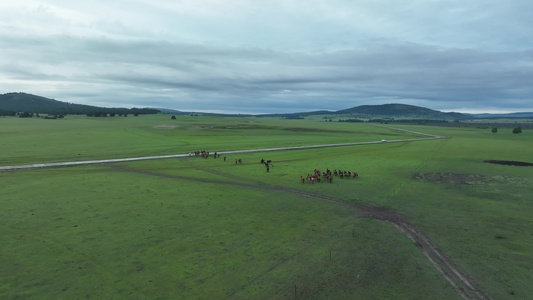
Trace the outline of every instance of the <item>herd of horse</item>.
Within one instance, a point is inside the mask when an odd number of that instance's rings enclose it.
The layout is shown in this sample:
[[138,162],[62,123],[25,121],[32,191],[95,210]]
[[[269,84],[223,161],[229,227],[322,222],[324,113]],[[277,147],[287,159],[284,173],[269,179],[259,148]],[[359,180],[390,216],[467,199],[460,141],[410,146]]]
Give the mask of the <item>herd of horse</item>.
[[[310,173],[305,176],[301,176],[300,179],[302,183],[308,182],[312,183],[317,182],[321,182],[323,178],[325,182],[332,183],[334,176],[341,179],[346,178],[358,178],[358,173],[353,171],[341,170],[336,170],[332,171],[328,168],[325,172],[315,169],[313,173]],[[197,151],[189,153],[189,156],[199,156],[204,158],[208,158],[211,152],[205,151]],[[266,166],[266,172],[269,172],[271,167],[273,167],[272,161],[270,160],[261,159],[260,163]],[[238,158],[239,159],[235,159],[235,164],[242,164],[242,159]],[[221,155],[214,151],[213,158],[219,158]],[[222,160],[226,161],[226,156],[224,156]]]
[[[192,157],[201,157],[206,159],[209,158],[211,152],[203,150],[201,151],[189,152],[189,156]],[[218,152],[214,152],[213,157],[214,158],[220,158],[220,154]],[[235,163],[238,164],[242,164],[242,159],[238,158],[240,159],[235,159]],[[224,155],[223,160],[226,161],[227,157],[225,156]]]
[[329,168],[324,172],[322,172],[316,168],[312,174],[310,173],[306,175],[308,176],[301,176],[300,179],[302,183],[309,182],[314,183],[315,181],[317,182],[321,182],[322,177],[326,183],[327,182],[332,183],[333,179],[334,176],[338,176],[340,179],[347,178],[355,178],[359,177],[357,172],[342,170],[336,170],[336,169],[332,172]]
[[[210,153],[211,152],[203,150],[201,151],[189,152],[189,156],[199,156],[206,159],[209,157]],[[220,158],[220,154],[216,152],[214,152],[213,157],[216,158]],[[226,161],[226,156],[225,157],[224,155],[223,160]],[[237,164],[237,159],[236,162]]]
[[[203,150],[201,151],[189,152],[189,156],[199,156],[203,158],[208,158],[211,152]],[[216,151],[213,156],[215,158],[220,157],[220,153],[219,155]]]

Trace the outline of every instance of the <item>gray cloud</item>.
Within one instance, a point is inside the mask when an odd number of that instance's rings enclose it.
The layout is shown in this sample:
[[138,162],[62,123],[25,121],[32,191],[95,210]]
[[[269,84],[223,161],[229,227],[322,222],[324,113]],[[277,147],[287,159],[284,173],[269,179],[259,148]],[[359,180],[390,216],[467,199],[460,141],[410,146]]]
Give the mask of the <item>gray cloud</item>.
[[533,41],[524,9],[533,8],[529,1],[494,2],[471,1],[467,3],[452,1],[414,1],[405,6],[392,6],[382,1],[343,2],[307,1],[304,7],[300,1],[280,2],[273,6],[258,2],[257,6],[243,2],[235,4],[214,3],[211,10],[201,1],[186,4],[162,1],[155,4],[140,1],[129,5],[127,10],[118,11],[125,3],[117,2],[109,8],[114,14],[98,15],[97,1],[84,5],[83,10],[72,2],[50,1],[48,5],[28,10],[28,23],[21,22],[25,16],[16,5],[4,11],[0,8],[0,38],[0,92],[24,91],[65,101],[104,106],[147,106],[199,111],[204,110],[249,113],[293,112],[319,109],[336,110],[365,104],[404,103],[444,110],[485,111],[532,111]]

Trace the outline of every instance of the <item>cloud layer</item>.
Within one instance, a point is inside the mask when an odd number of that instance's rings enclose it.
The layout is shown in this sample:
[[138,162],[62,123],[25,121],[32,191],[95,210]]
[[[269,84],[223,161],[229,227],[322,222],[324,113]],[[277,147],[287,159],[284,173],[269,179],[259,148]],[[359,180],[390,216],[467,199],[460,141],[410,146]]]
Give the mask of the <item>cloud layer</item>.
[[162,107],[190,111],[254,113],[294,112],[323,109],[338,110],[365,104],[404,103],[448,111],[479,112],[533,111],[533,37],[528,12],[533,10],[533,2],[517,0],[505,1],[426,1],[339,1],[243,1],[192,0],[186,1],[85,1],[20,1],[0,4],[0,92],[27,92],[69,102],[112,107]]

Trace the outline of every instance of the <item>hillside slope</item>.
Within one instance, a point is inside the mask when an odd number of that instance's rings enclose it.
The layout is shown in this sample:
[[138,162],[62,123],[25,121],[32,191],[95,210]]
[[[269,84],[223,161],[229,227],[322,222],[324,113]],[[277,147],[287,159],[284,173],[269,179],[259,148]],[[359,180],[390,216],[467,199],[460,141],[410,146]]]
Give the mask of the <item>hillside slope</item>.
[[112,113],[119,114],[151,114],[160,112],[154,109],[139,109],[135,108],[131,109],[123,108],[105,108],[93,106],[69,103],[30,94],[24,93],[9,93],[0,95],[0,110],[6,111],[34,113],[55,114],[60,114],[64,115],[69,114],[100,114],[104,113],[108,114]]
[[381,105],[364,105],[342,110],[336,111],[336,114],[354,114],[370,116],[393,117],[423,118],[434,119],[465,119],[472,118],[472,115],[457,113],[447,113],[422,107],[412,105],[400,104],[385,104]]

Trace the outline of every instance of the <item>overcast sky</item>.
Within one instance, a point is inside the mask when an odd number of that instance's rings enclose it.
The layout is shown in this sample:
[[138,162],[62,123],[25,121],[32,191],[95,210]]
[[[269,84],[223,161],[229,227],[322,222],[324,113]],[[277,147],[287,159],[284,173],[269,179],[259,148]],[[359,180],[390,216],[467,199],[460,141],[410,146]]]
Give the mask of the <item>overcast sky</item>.
[[275,113],[346,109],[360,105],[398,103],[416,105],[444,111],[473,112],[508,112],[533,111],[533,1],[529,0],[284,0],[93,0],[27,0],[5,1],[0,1],[0,93],[26,92],[62,101],[108,107],[153,107],[192,111],[235,113]]

